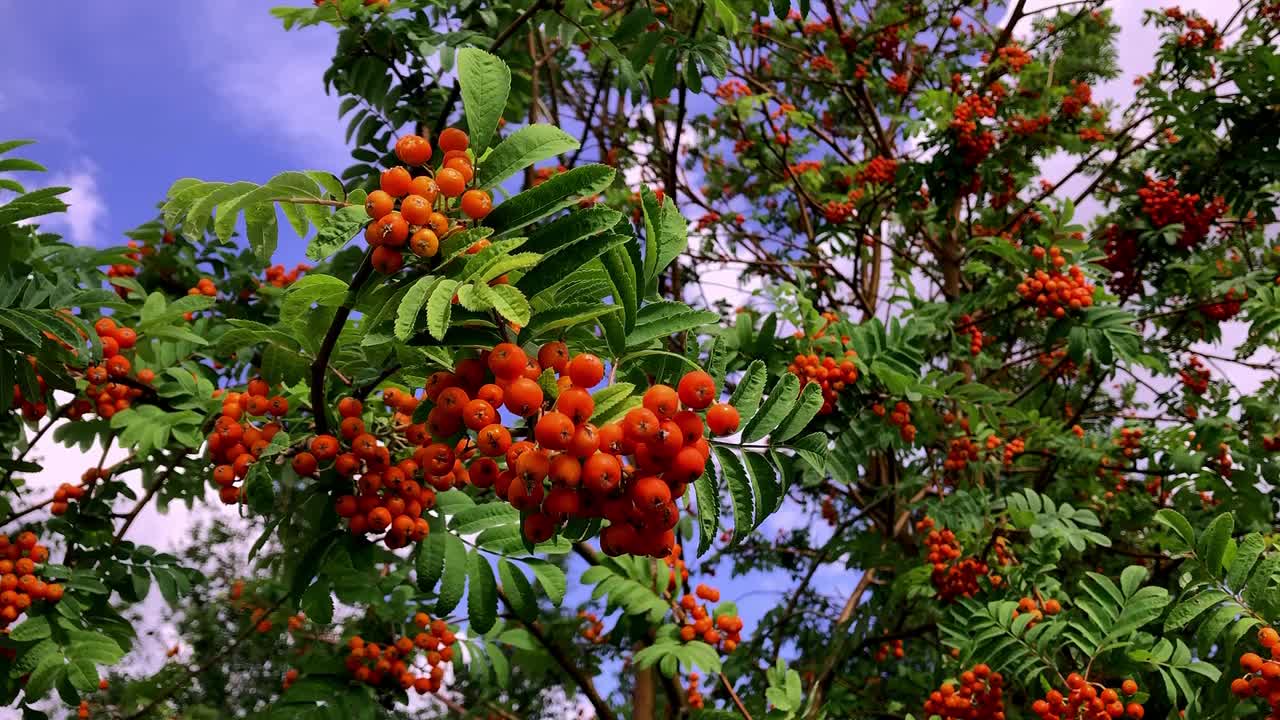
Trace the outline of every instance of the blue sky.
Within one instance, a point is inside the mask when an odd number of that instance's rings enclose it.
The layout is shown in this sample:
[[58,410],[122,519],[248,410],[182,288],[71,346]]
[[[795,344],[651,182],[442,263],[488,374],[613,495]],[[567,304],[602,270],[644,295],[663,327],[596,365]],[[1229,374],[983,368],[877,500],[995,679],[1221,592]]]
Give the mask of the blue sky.
[[[268,12],[273,0],[190,0],[161,4],[131,0],[107,3],[60,3],[22,3],[0,0],[0,62],[11,71],[0,82],[0,138],[31,138],[39,143],[19,152],[49,167],[49,176],[28,183],[73,185],[72,210],[58,228],[76,243],[105,245],[123,242],[123,231],[149,220],[171,181],[181,177],[263,180],[285,169],[322,168],[339,171],[349,163],[336,113],[337,99],[325,95],[320,77],[332,54],[333,32],[325,27],[287,33]],[[290,243],[286,230],[280,237],[285,261],[302,257],[297,241]]]

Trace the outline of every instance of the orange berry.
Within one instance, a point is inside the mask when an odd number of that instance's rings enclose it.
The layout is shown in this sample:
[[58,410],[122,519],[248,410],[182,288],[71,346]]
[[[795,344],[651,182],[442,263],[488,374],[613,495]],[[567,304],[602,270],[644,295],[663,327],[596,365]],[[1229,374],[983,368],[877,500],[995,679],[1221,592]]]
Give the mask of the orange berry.
[[441,194],[448,198],[453,198],[462,195],[466,188],[466,180],[463,174],[452,168],[444,168],[437,173],[436,178],[436,182]]
[[370,218],[375,219],[381,218],[394,210],[394,198],[387,193],[381,190],[373,190],[367,197],[365,203],[365,209]]
[[472,189],[463,193],[460,203],[461,210],[469,217],[474,220],[483,219],[492,209],[492,199],[488,192],[476,189]]
[[403,167],[396,166],[383,171],[380,177],[380,189],[392,197],[402,197],[408,193],[412,180],[410,173]]
[[442,131],[437,139],[437,143],[441,150],[446,152],[453,151],[464,151],[468,148],[469,140],[467,133],[457,128],[447,128]]
[[395,145],[395,153],[400,160],[410,166],[422,166],[430,160],[432,153],[432,148],[430,143],[420,136],[416,135],[407,135],[398,139]]

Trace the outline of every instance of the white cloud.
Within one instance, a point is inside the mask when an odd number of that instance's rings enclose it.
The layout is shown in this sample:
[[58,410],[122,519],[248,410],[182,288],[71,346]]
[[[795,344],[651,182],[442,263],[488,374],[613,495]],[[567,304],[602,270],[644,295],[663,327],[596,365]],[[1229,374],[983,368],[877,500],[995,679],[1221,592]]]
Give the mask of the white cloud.
[[287,144],[296,161],[306,166],[338,170],[351,162],[343,136],[344,126],[337,116],[339,98],[325,94],[320,76],[330,63],[337,38],[325,26],[287,32],[259,0],[209,0],[196,11],[198,22],[191,23],[187,40],[193,55],[193,64],[205,74],[207,83],[218,99],[210,111],[227,114],[231,121],[263,142]]
[[94,163],[86,158],[82,158],[73,171],[54,173],[47,185],[68,187],[72,189],[60,197],[70,206],[65,213],[48,216],[40,220],[47,228],[65,230],[70,240],[79,245],[94,245],[101,234],[108,210],[98,184],[98,169]]

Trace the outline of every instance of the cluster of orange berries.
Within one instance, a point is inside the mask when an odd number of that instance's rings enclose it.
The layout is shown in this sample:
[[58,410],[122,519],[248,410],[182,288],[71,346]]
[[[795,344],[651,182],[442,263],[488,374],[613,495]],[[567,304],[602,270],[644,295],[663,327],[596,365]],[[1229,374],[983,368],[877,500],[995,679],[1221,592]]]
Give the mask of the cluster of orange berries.
[[1241,312],[1243,302],[1248,299],[1247,289],[1239,292],[1234,288],[1230,288],[1220,301],[1204,305],[1199,309],[1204,315],[1219,322],[1228,320]]
[[1186,366],[1179,370],[1179,376],[1184,387],[1190,392],[1197,395],[1202,395],[1207,391],[1211,375],[1209,369],[1195,356],[1191,356]]
[[440,689],[446,670],[445,665],[453,661],[456,638],[443,620],[430,618],[426,613],[418,612],[414,618],[414,624],[421,630],[412,637],[402,636],[382,647],[375,643],[367,643],[359,636],[353,636],[348,642],[349,653],[344,665],[357,681],[374,687],[395,684],[405,690],[412,689],[419,694],[435,693]]
[[20,617],[37,599],[55,603],[61,599],[64,593],[63,585],[55,583],[44,583],[37,574],[37,565],[44,563],[49,559],[48,549],[39,543],[36,535],[29,531],[23,531],[11,542],[8,535],[0,535],[0,628],[4,628]]
[[1122,454],[1127,458],[1134,458],[1141,450],[1141,441],[1143,434],[1142,428],[1124,427],[1119,430],[1119,435],[1114,442],[1117,447],[1121,449]]
[[299,263],[291,270],[286,271],[283,265],[278,264],[270,266],[265,272],[265,279],[266,283],[278,288],[284,288],[289,286],[298,280],[300,276],[311,270],[311,266],[303,263]]
[[1072,118],[1078,117],[1085,108],[1092,104],[1092,93],[1091,88],[1087,83],[1072,80],[1072,92],[1063,98],[1061,105],[1063,115]]
[[197,282],[196,286],[188,289],[187,295],[200,295],[208,297],[216,297],[217,293],[217,287],[211,278],[207,277],[201,277]]
[[992,574],[987,564],[974,557],[962,558],[963,549],[950,529],[936,530],[934,519],[926,517],[916,523],[916,532],[926,533],[927,562],[932,565],[931,580],[942,602],[950,602],[960,597],[971,597],[980,591],[978,577],[987,576],[992,585],[997,586],[1002,582],[1000,576]]
[[834,411],[838,394],[856,381],[859,375],[858,370],[852,358],[856,357],[856,352],[850,349],[845,351],[844,358],[839,360],[835,356],[827,355],[821,358],[816,354],[797,354],[788,366],[788,371],[800,378],[803,385],[813,382],[818,383],[822,391],[823,401],[819,414],[829,414]]
[[1003,96],[1004,90],[1000,82],[991,85],[991,97],[974,94],[965,95],[954,110],[950,128],[957,133],[957,145],[969,165],[976,165],[991,152],[996,142],[995,134],[979,125],[981,118],[995,118],[998,102]]
[[1183,229],[1178,242],[1182,248],[1192,248],[1207,236],[1210,226],[1226,212],[1227,206],[1224,198],[1218,197],[1202,205],[1200,194],[1185,194],[1178,190],[1173,179],[1158,180],[1149,175],[1145,177],[1146,185],[1138,190],[1137,194],[1142,202],[1142,209],[1155,227],[1160,228],[1173,224],[1181,224]]
[[917,432],[916,426],[911,423],[911,407],[906,401],[897,401],[892,412],[887,412],[884,405],[877,403],[872,406],[873,413],[880,417],[888,416],[890,424],[898,427],[900,436],[904,442],[913,442]]
[[944,461],[944,469],[949,472],[956,473],[963,471],[970,462],[975,462],[979,460],[979,448],[970,435],[965,434],[950,440],[947,457]]
[[706,584],[699,584],[695,589],[695,594],[684,594],[680,600],[680,607],[685,613],[684,622],[679,632],[681,640],[685,642],[700,640],[718,649],[724,653],[732,653],[741,641],[740,633],[743,627],[742,619],[734,614],[725,613],[713,618],[710,614],[706,605],[697,601],[701,600],[711,603],[718,602],[720,597],[719,590]]
[[898,167],[897,161],[891,158],[880,156],[876,156],[869,161],[863,169],[859,170],[855,177],[856,182],[863,184],[882,184],[893,183]]
[[234,504],[240,499],[240,489],[235,483],[247,475],[250,468],[281,428],[278,422],[268,422],[259,427],[253,424],[249,418],[270,415],[278,420],[286,414],[289,406],[287,398],[280,396],[268,397],[270,386],[262,378],[249,381],[246,392],[226,392],[221,389],[215,391],[214,396],[223,398],[222,409],[207,440],[210,455],[215,464],[211,477],[218,487],[220,500],[226,504]]
[[[36,374],[36,379],[39,396],[32,398],[27,398],[23,393],[19,385],[15,383],[13,387],[12,406],[19,408],[24,419],[30,422],[38,421],[48,413],[48,405],[45,399],[48,395],[48,386],[42,375]],[[83,407],[78,403],[73,405],[69,413],[76,415],[71,419],[77,419],[92,407],[86,400]],[[28,360],[34,369],[36,363],[34,356],[28,356]]]
[[[104,360],[103,364],[91,366],[84,371],[88,384],[85,391],[86,397],[72,408],[71,418],[76,419],[93,408],[99,417],[106,419],[131,406],[131,401],[143,394],[141,389],[113,381],[129,377],[133,369],[130,359],[121,353],[134,348],[138,339],[136,331],[129,327],[119,326],[112,318],[104,317],[95,321],[94,328],[101,342]],[[148,385],[155,377],[153,370],[144,369],[137,372],[136,380]]]
[[[1025,441],[1021,438],[1015,438],[1004,445],[1002,463],[1006,466],[1012,465],[1016,457],[1025,451]],[[990,448],[992,440],[999,441],[994,436],[987,441]]]
[[[1049,247],[1048,253],[1052,267],[1047,270],[1036,270],[1015,288],[1022,299],[1035,302],[1039,317],[1052,316],[1056,318],[1064,317],[1067,311],[1091,306],[1093,302],[1094,287],[1085,277],[1082,270],[1077,265],[1071,265],[1064,274],[1060,268],[1067,263],[1058,246]],[[1032,251],[1033,257],[1040,261],[1046,255],[1043,247],[1035,247]]]
[[961,674],[958,688],[948,681],[931,693],[924,706],[924,716],[939,716],[945,720],[1004,720],[1005,715],[1002,695],[1003,679],[1000,673],[991,671],[987,664],[979,664]]
[[579,619],[583,620],[586,625],[580,632],[581,636],[593,644],[603,644],[606,640],[603,621],[594,613],[586,611],[580,611],[578,615]]
[[997,52],[999,59],[1007,63],[1012,73],[1017,75],[1024,67],[1032,62],[1032,58],[1017,42],[1011,42]]
[[1222,35],[1211,22],[1196,13],[1186,13],[1177,7],[1165,8],[1164,15],[1172,20],[1183,22],[1187,30],[1178,38],[1178,44],[1183,47],[1201,48],[1206,47],[1215,50],[1221,50],[1224,42]]
[[[301,475],[315,475],[322,463],[329,464],[341,477],[356,478],[356,493],[340,495],[335,504],[337,515],[347,519],[350,531],[358,536],[383,534],[382,541],[391,550],[424,539],[431,529],[421,513],[435,506],[436,490],[446,490],[467,480],[461,462],[454,457],[454,449],[445,443],[431,443],[425,426],[410,424],[412,414],[419,404],[418,398],[394,388],[389,388],[383,392],[384,404],[393,411],[393,426],[404,429],[406,439],[417,446],[412,457],[393,463],[389,448],[367,430],[363,418],[364,404],[350,396],[339,401],[337,410],[342,418],[339,428],[340,439],[331,435],[318,435],[311,439],[308,450],[295,455],[294,467]],[[418,478],[431,485],[425,487]]]
[[[362,497],[339,497],[339,514],[351,518],[352,530],[381,529],[388,513],[376,506],[397,500],[393,494],[380,499],[375,492],[384,487],[397,495],[418,489],[413,480],[419,468],[437,490],[463,483],[490,489],[523,512],[523,533],[533,543],[552,538],[558,525],[574,517],[602,517],[611,521],[601,535],[601,547],[607,554],[631,553],[665,557],[676,545],[672,529],[680,516],[675,502],[684,495],[688,483],[703,473],[710,454],[704,428],[720,436],[738,430],[738,411],[726,404],[711,405],[717,393],[713,379],[703,371],[690,372],[674,388],[656,384],[645,393],[641,406],[628,411],[622,420],[597,427],[589,422],[596,405],[589,391],[604,379],[604,365],[598,357],[585,353],[571,357],[564,342],[549,342],[532,358],[518,345],[503,342],[476,358],[461,359],[453,372],[437,372],[426,381],[425,398],[432,406],[425,423],[405,426],[405,439],[418,447],[411,461],[402,461],[394,468],[371,467],[360,480]],[[358,405],[345,401],[343,436],[355,439],[355,461],[376,459],[386,451],[357,425]],[[512,431],[501,423],[499,407],[523,419],[532,430],[532,439],[513,442]],[[537,380],[545,367],[559,374],[557,399],[550,404]],[[335,443],[324,437],[325,457],[337,457],[342,474],[355,474],[359,462],[344,463]],[[400,413],[409,415],[419,401],[396,390]],[[404,511],[414,507],[413,500],[405,500]],[[379,465],[390,466],[388,456]]]
[[1047,616],[1057,615],[1062,609],[1060,602],[1054,598],[1042,599],[1025,596],[1019,599],[1018,606],[1014,611],[1012,617],[1016,618],[1022,614],[1029,613],[1033,616],[1032,620],[1027,627],[1033,627]]
[[1271,657],[1266,660],[1257,653],[1245,653],[1240,658],[1240,664],[1245,675],[1232,680],[1230,687],[1231,691],[1237,698],[1244,699],[1255,697],[1264,699],[1270,707],[1272,716],[1280,714],[1280,635],[1273,627],[1263,627],[1258,634],[1258,641]]
[[69,509],[69,502],[82,499],[86,491],[86,485],[74,485],[70,483],[61,483],[54,492],[52,502],[50,506],[50,512],[55,516],[60,516],[66,513]]
[[1039,353],[1038,362],[1043,369],[1045,374],[1054,377],[1073,377],[1078,373],[1078,368],[1074,361],[1068,358],[1066,347],[1059,347],[1047,353]]
[[702,709],[705,705],[705,700],[699,689],[699,683],[701,676],[696,672],[690,672],[688,678],[688,685],[686,693],[686,699],[690,707],[694,709]]
[[[108,278],[121,277],[134,277],[137,273],[137,267],[129,263],[119,263],[109,266],[105,274]],[[112,287],[121,298],[127,298],[129,290],[124,287],[113,285]],[[133,252],[125,256],[139,263],[144,252]],[[131,241],[127,244],[132,248],[139,248],[138,243]],[[141,251],[154,251],[149,246],[141,247]]]
[[905,656],[904,643],[902,639],[895,639],[895,640],[881,644],[877,650],[874,657],[876,663],[882,663],[886,661],[891,654],[896,659],[901,659]]
[[1032,704],[1032,711],[1043,720],[1114,720],[1126,715],[1133,720],[1141,720],[1145,712],[1143,706],[1135,701],[1125,705],[1120,696],[1131,697],[1137,694],[1139,688],[1136,682],[1131,679],[1124,680],[1119,689],[1088,683],[1085,678],[1077,673],[1072,673],[1066,677],[1067,691],[1066,697],[1057,689],[1049,690],[1043,699],[1037,700]]
[[980,354],[983,346],[987,340],[973,316],[966,314],[962,314],[959,319],[959,331],[961,334],[968,335],[970,340],[970,353],[975,356]]
[[[431,258],[438,253],[441,239],[451,230],[449,219],[442,210],[448,211],[451,199],[458,198],[458,209],[472,220],[480,220],[492,210],[492,198],[487,191],[466,188],[474,178],[474,171],[468,151],[469,139],[465,132],[456,128],[447,128],[439,134],[438,144],[443,153],[443,161],[433,174],[427,169],[415,178],[405,166],[392,167],[381,173],[379,187],[366,197],[365,208],[372,221],[366,228],[365,237],[372,249],[370,259],[374,268],[384,274],[392,274],[404,267],[403,249],[406,245],[418,257]],[[400,160],[411,168],[423,168],[434,154],[431,143],[419,135],[405,135],[396,142],[395,153]]]

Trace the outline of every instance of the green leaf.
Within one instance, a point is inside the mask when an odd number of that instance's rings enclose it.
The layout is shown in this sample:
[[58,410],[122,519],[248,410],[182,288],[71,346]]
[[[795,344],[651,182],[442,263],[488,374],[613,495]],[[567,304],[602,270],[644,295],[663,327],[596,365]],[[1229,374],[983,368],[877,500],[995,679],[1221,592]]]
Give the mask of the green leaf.
[[539,124],[524,127],[511,134],[495,147],[481,160],[476,172],[480,189],[490,189],[526,167],[561,153],[577,149],[579,145],[575,139],[556,127]]
[[459,535],[470,535],[488,528],[504,525],[512,525],[518,523],[520,519],[519,511],[503,501],[483,503],[461,511],[454,516],[450,523],[452,530]]
[[427,305],[428,329],[432,337],[440,341],[448,330],[451,317],[453,298],[459,283],[451,279],[441,279],[433,284]]
[[1265,541],[1259,533],[1250,533],[1241,540],[1230,568],[1227,579],[1227,585],[1232,590],[1238,592],[1243,589],[1254,567],[1258,562],[1265,548]]
[[346,296],[348,289],[347,283],[334,276],[317,273],[309,273],[291,285],[286,292],[284,302],[280,312],[281,320],[290,322],[304,316],[311,308],[312,304],[324,307],[335,307],[341,305]]
[[488,632],[494,625],[497,615],[497,585],[492,568],[486,558],[479,551],[470,554],[470,581],[467,604],[470,627],[474,632],[482,634]]
[[1225,552],[1234,526],[1234,519],[1231,513],[1225,511],[1214,519],[1201,537],[1197,546],[1197,551],[1201,561],[1211,573],[1217,574],[1222,570]]
[[475,286],[476,294],[510,322],[523,327],[529,323],[532,315],[532,308],[526,296],[516,287],[504,284],[495,286],[479,285]]
[[600,259],[613,288],[613,304],[622,306],[623,310],[622,326],[625,334],[633,330],[637,321],[639,305],[639,289],[634,265],[625,247],[615,247],[602,255]]
[[724,485],[728,488],[733,507],[734,525],[731,544],[736,545],[753,529],[754,505],[754,492],[741,459],[736,453],[722,446],[716,445],[713,449],[724,479]]
[[624,408],[629,408],[628,400],[633,399],[633,394],[636,388],[632,383],[617,383],[605,387],[593,394],[594,410],[591,420],[593,424],[600,425],[619,415]]
[[306,258],[317,262],[325,259],[334,254],[355,236],[369,220],[362,198],[359,203],[338,209],[330,215],[324,223],[317,226],[317,234],[309,243],[305,252]]
[[823,398],[820,385],[815,382],[808,382],[802,388],[799,399],[790,413],[786,418],[772,434],[772,441],[777,442],[785,442],[798,435],[805,429],[822,408]]
[[98,689],[99,678],[96,666],[90,660],[80,657],[71,657],[67,670],[67,676],[73,687],[83,693],[91,692]]
[[729,403],[737,409],[742,417],[754,417],[758,409],[768,375],[766,367],[763,361],[757,359],[752,361],[743,375],[731,396]]
[[523,561],[531,568],[541,587],[551,601],[558,607],[563,601],[567,590],[567,579],[563,571],[560,567],[545,560],[534,558],[528,558]]
[[423,543],[416,559],[417,584],[419,589],[425,592],[433,591],[444,570],[445,555],[449,534],[441,529],[437,529],[430,533]]
[[43,616],[34,616],[29,618],[11,630],[7,639],[21,643],[30,642],[50,637],[52,630],[48,619]]
[[1193,548],[1195,544],[1195,532],[1187,519],[1176,511],[1169,509],[1162,509],[1155,512],[1154,520],[1164,525],[1174,532],[1183,543],[1186,548]]
[[[433,298],[433,291],[441,279],[437,277],[428,275],[420,278],[411,285],[402,298],[396,310],[396,317],[394,323],[394,336],[401,341],[407,340],[413,335],[419,313],[428,302],[428,298]],[[452,291],[447,299],[452,302]]]
[[639,310],[635,327],[627,338],[628,347],[638,347],[657,339],[666,337],[676,333],[695,329],[719,321],[719,315],[713,312],[694,310],[683,303],[672,301],[662,301],[649,304]]
[[693,482],[696,495],[699,527],[699,542],[696,556],[701,557],[709,550],[716,537],[719,527],[720,504],[718,499],[719,495],[716,477],[714,472],[705,472]]
[[1181,629],[1194,620],[1201,614],[1229,597],[1229,596],[1219,590],[1210,588],[1195,594],[1176,605],[1166,618],[1164,625],[1166,631],[1175,631]]
[[[599,164],[586,164],[552,176],[543,182],[509,198],[493,209],[484,221],[486,225],[495,229],[498,234],[508,233],[557,212],[576,205],[580,199],[601,193],[611,185],[617,172],[613,168]],[[598,214],[591,216],[592,225],[612,216]],[[561,244],[582,238],[563,237]],[[616,218],[609,228],[617,223]]]
[[565,245],[543,256],[535,272],[528,273],[517,283],[517,287],[528,296],[532,297],[559,284],[581,268],[602,255],[619,249],[632,238],[624,235],[604,234],[587,237]]
[[61,653],[47,655],[31,673],[25,687],[25,692],[28,697],[38,698],[43,696],[61,680],[67,668],[65,661]]
[[753,416],[744,425],[742,439],[744,443],[752,443],[762,438],[777,427],[791,412],[800,393],[799,380],[793,373],[787,372],[782,374],[771,390],[768,397]]
[[457,50],[457,64],[458,78],[470,140],[470,145],[477,158],[488,146],[489,142],[499,125],[511,86],[511,71],[501,59],[483,50],[468,47]]
[[743,450],[742,454],[754,493],[754,508],[753,529],[760,526],[763,521],[780,506],[783,498],[783,487],[773,466],[763,454]]
[[448,616],[457,605],[465,590],[468,572],[468,554],[466,545],[457,537],[449,533],[445,533],[446,543],[444,558],[444,568],[437,597],[436,615],[441,617]]
[[531,584],[521,571],[509,560],[502,558],[499,562],[499,575],[505,595],[509,604],[518,617],[527,622],[532,622],[537,616],[538,610],[536,598]]

